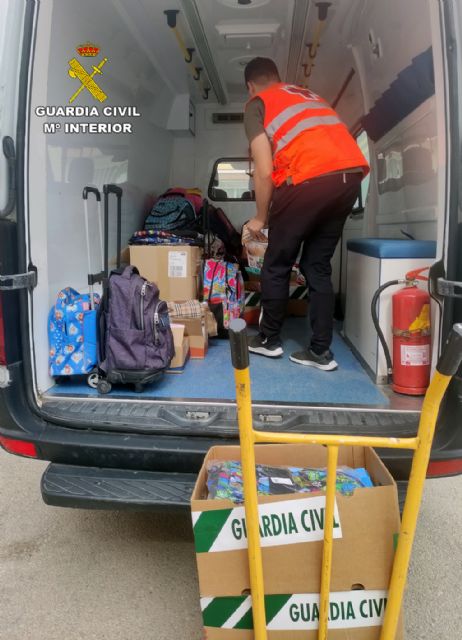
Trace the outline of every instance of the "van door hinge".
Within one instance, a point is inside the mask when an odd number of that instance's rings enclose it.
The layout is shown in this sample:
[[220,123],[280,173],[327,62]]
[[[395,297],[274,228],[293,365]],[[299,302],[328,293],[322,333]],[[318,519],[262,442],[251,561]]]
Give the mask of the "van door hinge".
[[37,287],[37,269],[34,267],[30,267],[30,269],[27,273],[6,275],[0,275],[0,291],[8,291],[22,289],[31,289]]

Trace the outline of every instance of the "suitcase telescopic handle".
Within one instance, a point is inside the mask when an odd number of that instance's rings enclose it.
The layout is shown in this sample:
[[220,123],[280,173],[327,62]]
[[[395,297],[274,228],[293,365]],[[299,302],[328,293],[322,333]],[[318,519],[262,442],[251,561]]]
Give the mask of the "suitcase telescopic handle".
[[107,278],[109,274],[109,206],[108,202],[110,193],[115,194],[117,198],[117,225],[116,229],[117,237],[117,258],[116,260],[117,268],[120,268],[121,262],[121,218],[122,214],[121,210],[122,206],[122,197],[123,191],[121,187],[115,184],[110,183],[103,185],[104,201],[104,227],[105,231],[104,238],[104,268]]
[[107,195],[111,193],[113,193],[119,198],[121,198],[123,192],[121,187],[115,184],[107,184],[103,185],[103,191],[105,195]]
[[94,194],[97,201],[100,202],[101,200],[101,196],[100,192],[96,187],[86,186],[83,190],[83,194],[82,196],[84,200],[87,200],[90,193]]
[[99,234],[101,253],[101,259],[103,262],[103,254],[104,250],[103,245],[103,233],[101,207],[101,195],[98,188],[90,186],[85,186],[83,190],[82,195],[84,202],[84,211],[85,229],[87,253],[88,273],[87,277],[90,291],[90,306],[93,311],[94,307],[94,284],[102,282],[104,275],[104,265],[102,265],[102,270],[98,273],[92,273],[91,266],[90,234],[89,229],[88,204],[88,198],[91,193],[95,196],[97,203],[97,214]]

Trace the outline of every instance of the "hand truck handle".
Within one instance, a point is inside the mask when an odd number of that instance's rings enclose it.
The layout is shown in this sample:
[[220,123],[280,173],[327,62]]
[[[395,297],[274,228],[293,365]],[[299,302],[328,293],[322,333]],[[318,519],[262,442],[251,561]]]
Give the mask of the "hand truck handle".
[[437,365],[438,372],[449,377],[455,375],[462,362],[462,323],[454,324],[444,346]]
[[243,370],[249,367],[249,357],[247,336],[246,327],[247,327],[246,322],[242,319],[233,319],[230,324],[229,330],[229,334],[232,362],[234,369]]
[[85,186],[87,187],[84,187],[82,196],[84,200],[87,200],[90,193],[94,194],[97,201],[100,202],[101,200],[101,196],[100,192],[97,188],[89,186]]

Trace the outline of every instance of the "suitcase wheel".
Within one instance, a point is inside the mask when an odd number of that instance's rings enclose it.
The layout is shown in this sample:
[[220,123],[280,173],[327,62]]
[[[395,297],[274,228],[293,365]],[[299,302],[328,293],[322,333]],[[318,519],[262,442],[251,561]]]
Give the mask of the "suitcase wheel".
[[87,375],[87,382],[88,386],[94,389],[98,389],[98,383],[100,379],[100,377],[97,372],[93,371]]
[[97,385],[97,389],[100,394],[106,394],[110,392],[112,388],[112,387],[111,383],[104,379],[99,379]]

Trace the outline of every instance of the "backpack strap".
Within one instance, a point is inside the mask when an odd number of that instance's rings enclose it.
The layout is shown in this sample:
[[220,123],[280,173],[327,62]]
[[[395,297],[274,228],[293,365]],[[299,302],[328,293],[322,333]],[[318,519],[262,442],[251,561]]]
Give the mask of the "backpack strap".
[[138,275],[139,275],[139,271],[136,266],[132,265],[127,265],[127,266],[113,270],[111,274],[119,275],[124,278],[129,280],[133,274]]

